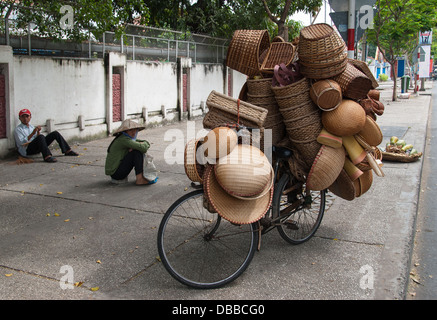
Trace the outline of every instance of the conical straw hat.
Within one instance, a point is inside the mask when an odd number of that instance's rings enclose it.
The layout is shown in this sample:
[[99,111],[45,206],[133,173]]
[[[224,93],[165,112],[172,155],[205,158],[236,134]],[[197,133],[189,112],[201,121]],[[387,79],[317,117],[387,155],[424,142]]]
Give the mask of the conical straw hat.
[[213,166],[209,166],[206,170],[204,177],[204,188],[206,196],[208,200],[216,212],[223,218],[235,224],[249,224],[257,221],[263,217],[269,209],[273,198],[273,188],[262,197],[254,200],[242,200],[232,196],[222,189],[216,179]]
[[138,123],[130,119],[125,119],[127,120],[124,120],[119,128],[114,131],[113,135],[117,135],[117,134],[127,130],[134,129],[139,129],[139,131],[145,129],[145,126]]

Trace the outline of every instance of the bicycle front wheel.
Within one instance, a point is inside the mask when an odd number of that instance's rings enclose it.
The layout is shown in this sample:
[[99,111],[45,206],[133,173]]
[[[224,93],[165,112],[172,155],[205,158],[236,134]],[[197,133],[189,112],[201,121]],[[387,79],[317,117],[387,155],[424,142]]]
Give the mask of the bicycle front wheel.
[[280,219],[280,223],[277,227],[279,233],[283,239],[292,244],[300,244],[310,239],[316,232],[322,220],[325,208],[325,202],[326,190],[316,192],[306,190],[305,185],[299,187],[290,191],[288,191],[292,186],[294,182],[289,174],[284,174],[275,187],[275,191],[272,206],[273,217],[284,216]]
[[259,236],[256,223],[245,225],[235,225],[220,217],[217,213],[211,213],[203,207],[204,190],[196,190],[180,198],[168,209],[161,222],[158,232],[158,251],[164,266],[173,277],[180,282],[191,287],[204,289],[220,287],[234,280],[244,272],[251,261],[258,244]]

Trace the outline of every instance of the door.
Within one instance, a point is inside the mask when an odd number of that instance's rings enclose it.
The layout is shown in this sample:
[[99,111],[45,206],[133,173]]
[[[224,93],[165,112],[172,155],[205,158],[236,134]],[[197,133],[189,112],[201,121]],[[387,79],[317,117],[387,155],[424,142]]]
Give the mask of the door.
[[121,75],[119,74],[113,74],[112,79],[112,95],[113,95],[112,99],[113,103],[112,104],[113,122],[116,122],[121,121],[122,101],[122,94],[121,79]]

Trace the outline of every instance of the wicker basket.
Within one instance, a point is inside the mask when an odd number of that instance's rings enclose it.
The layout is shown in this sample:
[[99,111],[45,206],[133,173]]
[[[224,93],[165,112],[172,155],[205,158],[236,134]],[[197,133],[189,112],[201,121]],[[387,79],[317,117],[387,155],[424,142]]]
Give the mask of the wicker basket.
[[209,96],[206,103],[209,109],[208,113],[205,116],[203,122],[204,127],[210,129],[230,123],[236,123],[250,127],[259,128],[263,127],[268,111],[264,108],[224,95],[213,90]]
[[406,163],[418,161],[422,155],[422,152],[412,155],[403,154],[399,153],[386,152],[382,152],[382,160],[385,161],[401,162]]
[[[285,99],[298,96],[307,92],[309,92],[310,88],[310,84],[308,79],[304,78],[300,79],[302,80],[297,81],[286,86],[280,87],[272,87],[272,89],[277,100],[279,97],[279,99],[283,98]],[[279,100],[278,103],[279,105]]]
[[327,188],[334,183],[340,173],[343,169],[344,164],[345,160],[345,150],[342,148],[332,148],[328,146],[323,145],[320,149],[316,157],[308,175],[307,180],[307,187],[311,190],[318,191],[323,190]]
[[247,83],[248,94],[263,96],[267,96],[274,95],[274,94],[271,87],[272,87],[272,78],[264,78],[260,79],[249,79],[245,82]]
[[236,30],[234,34],[228,49],[226,63],[228,67],[238,71],[251,77],[257,75],[261,75],[260,69],[263,60],[262,56],[266,54],[270,47],[270,38],[267,30]]
[[365,193],[369,190],[373,182],[373,175],[372,171],[365,171],[357,180],[353,181],[355,189],[355,197],[359,197]]
[[187,176],[190,180],[194,182],[198,182],[202,183],[204,179],[202,179],[205,169],[204,165],[199,164],[196,154],[197,149],[201,144],[201,139],[194,139],[189,141],[186,145],[184,153],[184,166],[185,172]]
[[357,100],[366,98],[368,93],[372,88],[372,81],[362,72],[356,68],[350,63],[348,62],[344,71],[340,74],[332,78],[334,81],[338,82],[342,90],[344,98],[345,97]]
[[342,93],[339,84],[332,80],[325,79],[327,80],[321,80],[314,83],[311,87],[310,92],[310,96],[312,100],[321,110],[326,111],[331,111],[338,107],[342,100]]
[[[380,85],[373,75],[368,66],[364,61],[361,61],[349,58],[348,61],[355,67],[362,72],[371,80],[372,84],[372,88],[375,89]],[[378,98],[374,98],[374,99],[379,100],[379,96],[378,94]]]
[[308,26],[302,29],[300,33],[298,50],[299,58],[303,60],[310,60],[323,59],[330,56],[338,54],[339,51],[345,47],[344,41],[335,31],[330,25],[323,23],[319,23]]
[[345,71],[347,64],[347,60],[342,61],[344,62],[340,62],[336,65],[332,65],[321,68],[308,67],[301,64],[301,71],[304,76],[311,79],[315,79],[317,80],[322,79],[326,79],[331,78],[337,76]]
[[340,173],[338,177],[332,185],[328,187],[329,191],[330,191],[337,196],[341,198],[346,200],[351,201],[356,198],[355,193],[355,188],[354,184],[345,170],[343,169]]
[[320,24],[314,24],[302,29],[300,33],[298,50],[299,62],[302,74],[306,77],[312,79],[326,79],[342,73],[346,67],[347,59],[347,53],[345,50],[346,46],[343,40],[334,30],[330,25],[322,23]]
[[296,49],[291,43],[287,42],[271,42],[270,48],[266,57],[262,64],[261,68],[261,72],[268,74],[273,74],[275,66],[283,63],[287,66],[291,64],[295,59],[295,55]]
[[292,144],[298,153],[303,162],[305,163],[307,167],[306,166],[307,172],[308,172],[313,163],[315,158],[316,158],[317,154],[322,146],[320,143],[318,143],[316,139],[298,140],[294,140],[290,138],[289,138]]
[[284,120],[288,120],[302,117],[309,114],[319,110],[310,100],[307,102],[305,102],[299,105],[287,107],[288,108],[281,108],[279,109],[284,119]]

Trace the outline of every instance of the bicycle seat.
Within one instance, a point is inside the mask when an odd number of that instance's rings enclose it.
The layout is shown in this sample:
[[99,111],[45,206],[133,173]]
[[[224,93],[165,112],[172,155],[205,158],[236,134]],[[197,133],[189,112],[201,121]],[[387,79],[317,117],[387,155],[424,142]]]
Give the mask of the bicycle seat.
[[273,151],[277,157],[283,159],[287,159],[291,157],[292,156],[292,152],[290,149],[283,147],[281,147],[273,146]]

